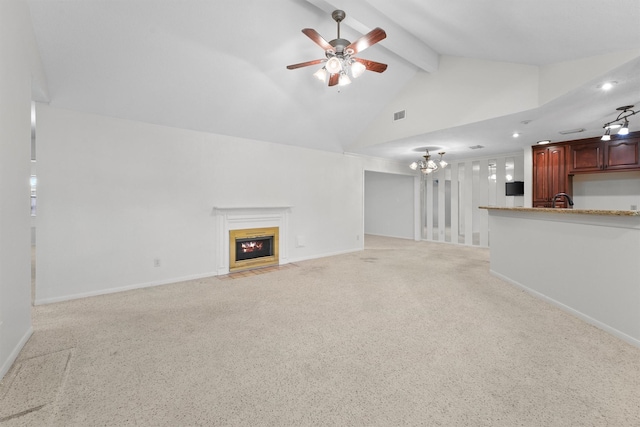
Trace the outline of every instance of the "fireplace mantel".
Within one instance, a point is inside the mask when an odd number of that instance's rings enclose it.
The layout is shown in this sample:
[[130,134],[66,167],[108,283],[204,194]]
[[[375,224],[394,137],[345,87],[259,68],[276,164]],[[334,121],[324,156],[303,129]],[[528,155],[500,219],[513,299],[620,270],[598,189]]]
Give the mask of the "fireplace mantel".
[[279,227],[279,264],[288,264],[289,242],[289,219],[292,206],[247,206],[239,207],[214,207],[212,213],[215,218],[215,229],[216,269],[218,275],[229,274],[229,230],[269,227]]

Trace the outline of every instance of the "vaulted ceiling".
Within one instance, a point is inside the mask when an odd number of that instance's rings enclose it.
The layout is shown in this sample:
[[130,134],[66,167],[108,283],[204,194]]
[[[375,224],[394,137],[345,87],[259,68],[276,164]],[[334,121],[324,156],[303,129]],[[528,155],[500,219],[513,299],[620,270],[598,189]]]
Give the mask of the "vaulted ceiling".
[[[414,158],[427,147],[448,152],[451,159],[519,151],[541,139],[556,141],[600,135],[603,123],[616,118],[618,106],[633,105],[640,110],[640,0],[342,0],[252,0],[238,1],[184,0],[28,0],[46,79],[40,100],[53,106],[169,126],[337,152],[350,152],[404,161]],[[376,27],[384,28],[388,38],[360,53],[360,57],[388,64],[384,74],[367,72],[347,87],[329,87],[311,77],[316,67],[287,70],[286,65],[325,57],[323,51],[300,31],[304,28],[315,28],[327,41],[336,37],[336,24],[330,16],[334,9],[343,9],[347,16],[341,26],[341,37],[352,41]],[[618,83],[606,93],[596,87],[608,79]],[[632,130],[640,130],[640,113],[630,120]],[[394,123],[393,112],[405,110],[405,119]],[[481,152],[468,148],[477,145],[486,146]],[[559,131],[584,129],[571,135]],[[522,134],[517,140],[512,137],[513,131]]]

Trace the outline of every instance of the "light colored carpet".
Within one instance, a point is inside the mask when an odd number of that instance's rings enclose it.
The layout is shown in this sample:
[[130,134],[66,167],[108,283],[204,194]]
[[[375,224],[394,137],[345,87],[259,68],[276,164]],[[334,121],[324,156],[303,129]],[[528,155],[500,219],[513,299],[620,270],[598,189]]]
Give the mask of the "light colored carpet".
[[35,307],[33,335],[0,386],[1,426],[185,426],[189,425],[260,426],[388,426],[405,425],[454,426],[640,426],[640,350],[490,275],[487,249],[366,236],[366,251],[298,263],[294,268],[233,280],[213,278]]

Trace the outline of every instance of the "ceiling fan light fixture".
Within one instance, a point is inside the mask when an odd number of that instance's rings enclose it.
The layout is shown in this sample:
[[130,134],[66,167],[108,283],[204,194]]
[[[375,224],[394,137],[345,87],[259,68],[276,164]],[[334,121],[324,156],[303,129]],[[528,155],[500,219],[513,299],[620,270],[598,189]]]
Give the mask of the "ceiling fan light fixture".
[[344,73],[340,73],[338,84],[339,86],[343,86],[348,85],[351,83],[351,79]]
[[305,28],[301,31],[325,52],[325,59],[317,59],[300,63],[288,65],[287,69],[292,70],[324,63],[325,76],[322,72],[314,73],[315,77],[321,80],[328,81],[328,86],[351,84],[351,78],[357,78],[366,70],[378,73],[384,72],[387,68],[387,64],[364,59],[358,59],[353,56],[386,38],[386,32],[381,28],[377,27],[352,42],[340,37],[340,23],[347,17],[343,10],[335,10],[331,15],[337,24],[337,38],[327,41],[315,30],[311,28]]
[[354,78],[357,78],[363,74],[366,70],[366,66],[358,61],[354,61],[352,65],[351,66],[351,73]]
[[329,59],[326,64],[325,67],[328,72],[332,74],[336,74],[342,71],[342,65],[341,60],[334,56]]
[[325,68],[326,67],[324,67],[320,69],[313,74],[314,77],[323,82],[326,82],[327,72]]

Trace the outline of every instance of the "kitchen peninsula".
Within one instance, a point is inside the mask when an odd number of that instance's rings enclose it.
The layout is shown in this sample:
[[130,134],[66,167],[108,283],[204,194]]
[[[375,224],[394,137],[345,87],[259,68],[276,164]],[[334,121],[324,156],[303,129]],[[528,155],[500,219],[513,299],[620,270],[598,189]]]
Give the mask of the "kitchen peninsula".
[[508,208],[483,206],[489,213],[490,247],[490,267],[491,273],[548,301],[598,327],[640,348],[640,211],[534,208]]

